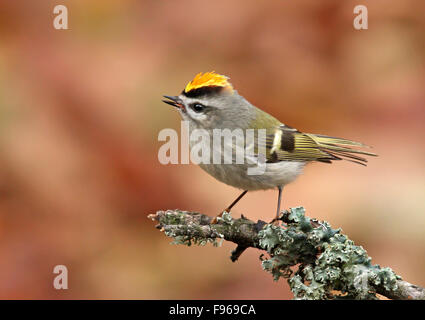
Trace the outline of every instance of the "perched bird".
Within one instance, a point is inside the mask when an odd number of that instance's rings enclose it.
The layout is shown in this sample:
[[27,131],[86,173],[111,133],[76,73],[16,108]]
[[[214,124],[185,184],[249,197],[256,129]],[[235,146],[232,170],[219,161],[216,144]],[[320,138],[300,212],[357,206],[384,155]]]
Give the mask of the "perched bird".
[[[358,147],[368,147],[360,143],[345,139],[316,134],[304,133],[284,124],[269,114],[251,104],[234,89],[226,76],[211,72],[197,74],[193,80],[189,82],[180,95],[176,96],[164,96],[164,102],[177,108],[183,120],[188,121],[190,133],[198,128],[212,134],[215,129],[242,130],[252,129],[265,132],[262,141],[259,133],[254,140],[253,154],[258,157],[260,148],[264,147],[264,172],[256,175],[249,174],[248,168],[255,165],[247,159],[242,163],[215,163],[211,160],[207,163],[199,163],[200,167],[219,181],[245,191],[223,211],[228,211],[249,191],[278,188],[277,211],[275,221],[279,218],[283,187],[294,180],[301,174],[303,169],[306,164],[314,161],[326,163],[331,163],[335,160],[347,160],[364,165],[367,161],[362,155],[376,156],[376,154],[358,149]],[[235,146],[232,146],[232,160],[235,155]],[[222,212],[212,222],[216,223]],[[190,146],[194,147],[194,142],[190,141]],[[210,148],[211,142],[206,142]],[[213,152],[209,155],[212,159]]]

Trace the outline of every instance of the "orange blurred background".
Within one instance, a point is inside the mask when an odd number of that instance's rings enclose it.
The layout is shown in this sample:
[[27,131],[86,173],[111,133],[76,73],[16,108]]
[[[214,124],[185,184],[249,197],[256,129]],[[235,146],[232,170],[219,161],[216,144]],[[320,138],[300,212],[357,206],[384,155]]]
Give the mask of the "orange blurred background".
[[[391,267],[408,281],[425,287],[425,170],[425,2],[420,0],[327,1],[242,1],[230,0],[200,1],[111,1],[0,1],[0,298],[39,299],[284,299],[293,298],[286,281],[273,282],[272,276],[261,269],[258,250],[250,249],[235,264],[228,259],[233,245],[225,243],[222,248],[174,246],[146,217],[157,210],[180,208],[215,215],[238,195],[240,191],[218,182],[194,165],[161,165],[158,160],[158,132],[164,128],[180,129],[180,118],[175,110],[161,102],[162,94],[175,95],[200,71],[215,71],[230,76],[234,87],[252,103],[302,131],[345,137],[372,145],[380,157],[371,159],[367,168],[348,163],[311,164],[297,181],[284,189],[283,207],[304,206],[309,216],[326,220],[367,250],[374,263]],[[234,216],[244,215],[252,219],[270,220],[274,215],[277,191],[251,192],[233,209]],[[369,30],[356,31],[353,27],[353,7],[359,4],[367,5],[369,13]],[[68,6],[69,31],[53,29],[53,7],[60,4]],[[69,290],[53,289],[53,266],[65,264],[69,271]]]

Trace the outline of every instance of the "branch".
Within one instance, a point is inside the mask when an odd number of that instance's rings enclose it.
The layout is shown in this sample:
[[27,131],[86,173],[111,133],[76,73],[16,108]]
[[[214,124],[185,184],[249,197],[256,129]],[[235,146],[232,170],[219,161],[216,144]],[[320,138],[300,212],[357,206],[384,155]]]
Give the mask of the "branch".
[[168,236],[174,238],[173,244],[182,244],[190,246],[191,244],[204,245],[209,242],[217,246],[224,240],[233,242],[238,245],[231,255],[232,261],[236,261],[244,250],[251,247],[266,251],[269,257],[265,258],[263,253],[260,257],[263,269],[271,273],[276,281],[280,278],[286,278],[294,295],[295,299],[378,299],[376,293],[391,299],[412,299],[425,300],[425,289],[404,281],[389,268],[382,268],[378,265],[371,265],[371,259],[361,246],[357,246],[338,229],[332,229],[328,222],[319,222],[305,216],[304,208],[298,207],[284,212],[280,219],[284,222],[284,227],[268,224],[260,220],[256,223],[244,217],[235,220],[226,211],[216,224],[210,224],[211,218],[203,214],[178,210],[159,211],[147,217],[158,222],[157,228],[164,232]]

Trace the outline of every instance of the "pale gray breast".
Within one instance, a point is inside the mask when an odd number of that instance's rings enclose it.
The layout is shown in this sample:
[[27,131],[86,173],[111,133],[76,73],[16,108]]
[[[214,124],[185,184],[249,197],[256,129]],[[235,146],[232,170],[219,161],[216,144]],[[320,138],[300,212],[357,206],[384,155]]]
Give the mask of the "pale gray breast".
[[210,165],[201,164],[200,167],[216,179],[226,184],[245,190],[261,190],[270,189],[286,185],[293,181],[300,175],[305,164],[304,162],[284,161],[286,162],[272,163],[266,164],[266,169],[264,173],[259,175],[248,175],[248,165],[226,164],[208,164]]

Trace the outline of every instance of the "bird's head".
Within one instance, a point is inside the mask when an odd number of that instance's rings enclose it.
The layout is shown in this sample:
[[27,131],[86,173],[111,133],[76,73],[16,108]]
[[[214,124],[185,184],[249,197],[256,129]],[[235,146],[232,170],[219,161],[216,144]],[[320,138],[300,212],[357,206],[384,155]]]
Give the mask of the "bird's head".
[[177,108],[183,119],[188,121],[195,127],[204,129],[243,128],[248,125],[255,113],[254,108],[241,96],[236,92],[226,76],[218,74],[214,72],[198,73],[193,80],[188,83],[180,95],[176,96],[164,96],[167,100],[162,101]]

